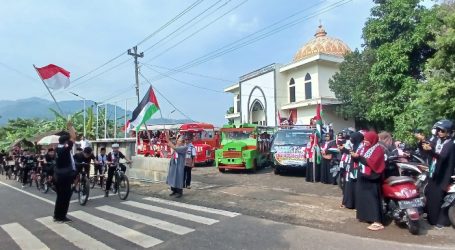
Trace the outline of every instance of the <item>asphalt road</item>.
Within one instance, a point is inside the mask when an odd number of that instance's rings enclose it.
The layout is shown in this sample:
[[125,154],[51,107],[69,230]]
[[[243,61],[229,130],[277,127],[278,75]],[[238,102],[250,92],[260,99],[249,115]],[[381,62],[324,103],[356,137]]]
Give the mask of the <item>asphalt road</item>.
[[92,193],[92,198],[86,206],[81,206],[74,200],[70,207],[70,216],[75,222],[68,224],[54,223],[51,218],[55,194],[51,192],[47,194],[41,194],[34,188],[21,189],[18,182],[6,180],[0,175],[0,249],[112,249],[274,249],[387,249],[436,249],[435,247],[414,245],[359,237],[278,222],[244,215],[233,212],[188,204],[176,198],[163,199],[131,193],[127,201],[121,201],[116,195],[103,199],[101,190],[95,188]]

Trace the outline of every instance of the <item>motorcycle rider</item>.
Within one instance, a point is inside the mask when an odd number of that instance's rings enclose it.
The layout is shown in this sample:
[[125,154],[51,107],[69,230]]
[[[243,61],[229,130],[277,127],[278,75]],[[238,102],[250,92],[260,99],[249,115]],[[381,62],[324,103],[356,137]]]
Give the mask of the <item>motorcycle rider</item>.
[[448,208],[441,208],[446,193],[446,189],[449,184],[454,171],[453,166],[450,161],[453,150],[454,144],[451,138],[451,134],[453,127],[453,122],[445,119],[437,122],[434,127],[436,129],[438,138],[434,147],[429,143],[423,144],[423,149],[429,153],[432,157],[432,161],[429,172],[430,176],[426,192],[428,215],[428,220],[431,225],[435,225],[435,229],[441,229],[445,226],[449,226],[450,222],[448,216]]

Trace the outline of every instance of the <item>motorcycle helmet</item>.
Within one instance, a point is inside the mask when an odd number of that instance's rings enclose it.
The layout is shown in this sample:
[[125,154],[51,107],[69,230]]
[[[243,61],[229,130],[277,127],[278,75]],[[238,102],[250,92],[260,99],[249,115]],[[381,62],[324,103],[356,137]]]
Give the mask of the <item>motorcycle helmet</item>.
[[443,119],[434,124],[433,128],[443,130],[449,132],[447,133],[451,133],[453,128],[453,122],[449,120],[445,119]]

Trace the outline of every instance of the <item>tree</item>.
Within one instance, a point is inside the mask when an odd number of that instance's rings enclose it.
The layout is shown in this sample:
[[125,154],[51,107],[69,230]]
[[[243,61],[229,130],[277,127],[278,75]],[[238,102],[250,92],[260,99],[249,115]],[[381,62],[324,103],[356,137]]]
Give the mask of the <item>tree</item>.
[[417,86],[424,78],[423,70],[425,61],[434,54],[434,49],[430,47],[429,42],[433,40],[433,35],[429,29],[434,21],[434,12],[420,5],[421,0],[375,0],[376,5],[371,11],[372,15],[365,25],[362,33],[367,47],[375,51],[376,61],[371,67],[370,78],[375,93],[370,97],[371,107],[366,114],[369,121],[385,122],[387,130],[397,130],[402,135],[407,132],[411,124],[407,119],[410,113],[403,111],[413,111],[411,103],[415,96]]
[[420,117],[427,122],[419,125],[427,129],[437,120],[446,118],[451,119],[455,118],[455,1],[448,1],[435,8],[437,22],[434,26],[430,28],[435,38],[434,42],[430,43],[431,47],[436,51],[433,57],[429,59],[426,65],[425,75],[428,79],[419,86],[416,97],[412,104],[415,108],[421,110]]
[[[226,112],[226,114],[233,114],[234,112],[234,108],[232,105]],[[228,119],[228,124],[230,125],[234,124],[234,119]]]
[[374,92],[371,88],[372,85],[369,76],[371,70],[371,66],[374,62],[374,52],[368,49],[361,52],[357,49],[344,57],[346,58],[340,65],[339,71],[329,81],[329,87],[335,94],[336,98],[342,102],[342,105],[337,108],[337,112],[343,117],[352,118],[358,121],[363,121],[367,119],[367,114],[370,103],[368,97]]

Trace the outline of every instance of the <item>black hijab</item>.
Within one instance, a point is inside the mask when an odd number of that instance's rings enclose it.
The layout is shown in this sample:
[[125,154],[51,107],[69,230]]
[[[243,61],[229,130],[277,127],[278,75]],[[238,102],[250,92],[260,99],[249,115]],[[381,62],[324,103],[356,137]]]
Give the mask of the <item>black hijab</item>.
[[352,142],[353,146],[353,150],[356,151],[364,139],[364,137],[362,133],[358,132],[355,132],[350,135],[350,141]]

